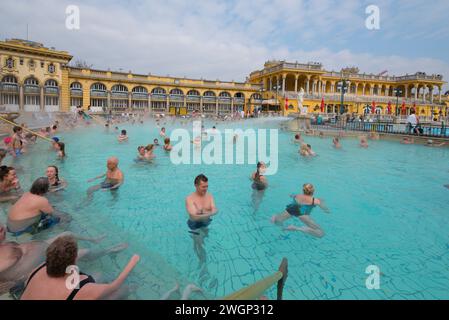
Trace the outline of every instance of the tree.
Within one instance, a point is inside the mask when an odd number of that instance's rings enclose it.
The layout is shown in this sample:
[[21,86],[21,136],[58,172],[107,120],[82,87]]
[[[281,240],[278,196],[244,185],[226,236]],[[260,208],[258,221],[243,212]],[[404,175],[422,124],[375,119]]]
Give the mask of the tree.
[[90,69],[94,66],[86,61],[84,60],[78,59],[72,63],[72,66],[78,68]]

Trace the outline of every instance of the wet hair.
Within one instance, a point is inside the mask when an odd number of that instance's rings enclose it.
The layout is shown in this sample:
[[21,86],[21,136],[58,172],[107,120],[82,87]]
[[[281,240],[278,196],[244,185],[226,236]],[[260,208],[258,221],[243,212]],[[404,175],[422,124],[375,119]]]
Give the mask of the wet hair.
[[78,253],[78,248],[76,240],[73,236],[60,236],[47,248],[46,253],[46,271],[48,276],[56,278],[66,276],[66,271],[68,266],[75,265]]
[[144,146],[140,146],[136,149],[140,152],[140,150],[146,148]]
[[311,148],[311,145],[309,144],[306,145],[308,146],[306,147]]
[[254,181],[255,180],[259,181],[260,179],[260,168],[265,164],[262,162],[258,162],[257,164],[257,168],[255,176],[255,177]]
[[334,141],[339,142],[339,138],[337,136],[336,138],[335,136]]
[[16,170],[12,167],[4,166],[1,166],[0,169],[0,181],[3,181],[8,174],[13,170]]
[[59,176],[59,170],[57,166],[51,165],[52,166],[48,166],[48,168],[53,168],[55,169],[55,173],[56,181],[58,182],[60,181]]
[[314,194],[315,190],[313,185],[309,183],[303,185],[303,193],[306,195],[312,196]]
[[295,135],[295,139],[299,140],[298,139],[301,137],[299,136],[301,135],[297,134]]
[[57,142],[58,147],[59,145],[60,150],[65,158],[66,155],[65,150],[65,144],[62,142]]
[[18,126],[14,126],[13,128],[13,132],[16,133],[22,130],[22,128]]
[[126,130],[122,130],[121,133],[122,135],[126,135],[127,133],[127,131]]
[[150,151],[154,148],[154,145],[152,144],[150,144],[146,146],[145,149],[145,150]]
[[170,144],[170,138],[165,138],[164,141],[165,144]]
[[203,174],[201,174],[197,176],[194,181],[194,183],[197,187],[200,183],[201,182],[208,182],[208,178]]
[[57,128],[57,126],[55,125],[51,128],[54,130],[58,129]]
[[30,190],[30,193],[36,195],[41,196],[45,194],[49,191],[49,181],[47,177],[41,177],[36,180],[33,183]]

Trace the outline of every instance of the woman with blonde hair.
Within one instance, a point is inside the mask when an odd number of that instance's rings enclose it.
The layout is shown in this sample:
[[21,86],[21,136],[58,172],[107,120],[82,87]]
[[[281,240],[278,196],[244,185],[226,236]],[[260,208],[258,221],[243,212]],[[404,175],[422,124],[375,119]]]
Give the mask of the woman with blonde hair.
[[297,195],[292,195],[293,203],[288,205],[283,213],[273,216],[271,222],[281,226],[284,221],[296,216],[306,226],[299,227],[292,225],[288,226],[283,230],[292,231],[299,231],[320,238],[324,237],[324,232],[319,225],[314,222],[310,215],[315,207],[318,206],[326,213],[330,213],[329,209],[327,208],[322,200],[313,197],[315,190],[312,184],[307,183],[303,185],[303,194]]

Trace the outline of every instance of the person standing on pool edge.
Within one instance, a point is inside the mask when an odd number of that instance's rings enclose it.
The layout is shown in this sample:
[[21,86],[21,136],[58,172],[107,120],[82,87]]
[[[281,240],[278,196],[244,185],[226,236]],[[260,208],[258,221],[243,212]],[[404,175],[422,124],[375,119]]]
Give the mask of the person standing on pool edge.
[[215,205],[213,196],[207,192],[208,190],[208,179],[205,175],[201,174],[196,177],[194,183],[196,191],[188,196],[186,199],[186,209],[189,216],[187,223],[193,235],[194,243],[194,250],[201,262],[205,262],[206,254],[203,246],[204,242],[204,237],[206,237],[208,232],[207,228],[212,221],[211,217],[215,215],[218,211]]

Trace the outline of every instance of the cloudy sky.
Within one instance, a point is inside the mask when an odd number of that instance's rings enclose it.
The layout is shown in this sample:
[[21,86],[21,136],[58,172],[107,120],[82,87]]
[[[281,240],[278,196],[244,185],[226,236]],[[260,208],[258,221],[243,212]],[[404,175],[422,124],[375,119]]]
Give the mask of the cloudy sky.
[[[327,70],[338,70],[346,66],[357,66],[363,72],[376,74],[386,70],[392,75],[420,72],[443,74],[449,80],[449,24],[447,20],[449,1],[445,0],[424,1],[420,0],[201,0],[98,0],[94,1],[76,0],[15,0],[2,1],[0,15],[0,39],[11,38],[26,38],[26,25],[29,24],[29,39],[43,43],[47,46],[68,51],[78,59],[86,60],[96,68],[127,71],[131,70],[136,73],[241,81],[252,71],[262,68],[265,61],[275,59],[303,62],[314,61],[322,62]],[[80,30],[67,30],[66,25],[66,9],[67,5],[77,5],[80,10]],[[377,5],[380,10],[380,30],[368,30],[364,24],[368,16],[364,10],[370,5]]]

